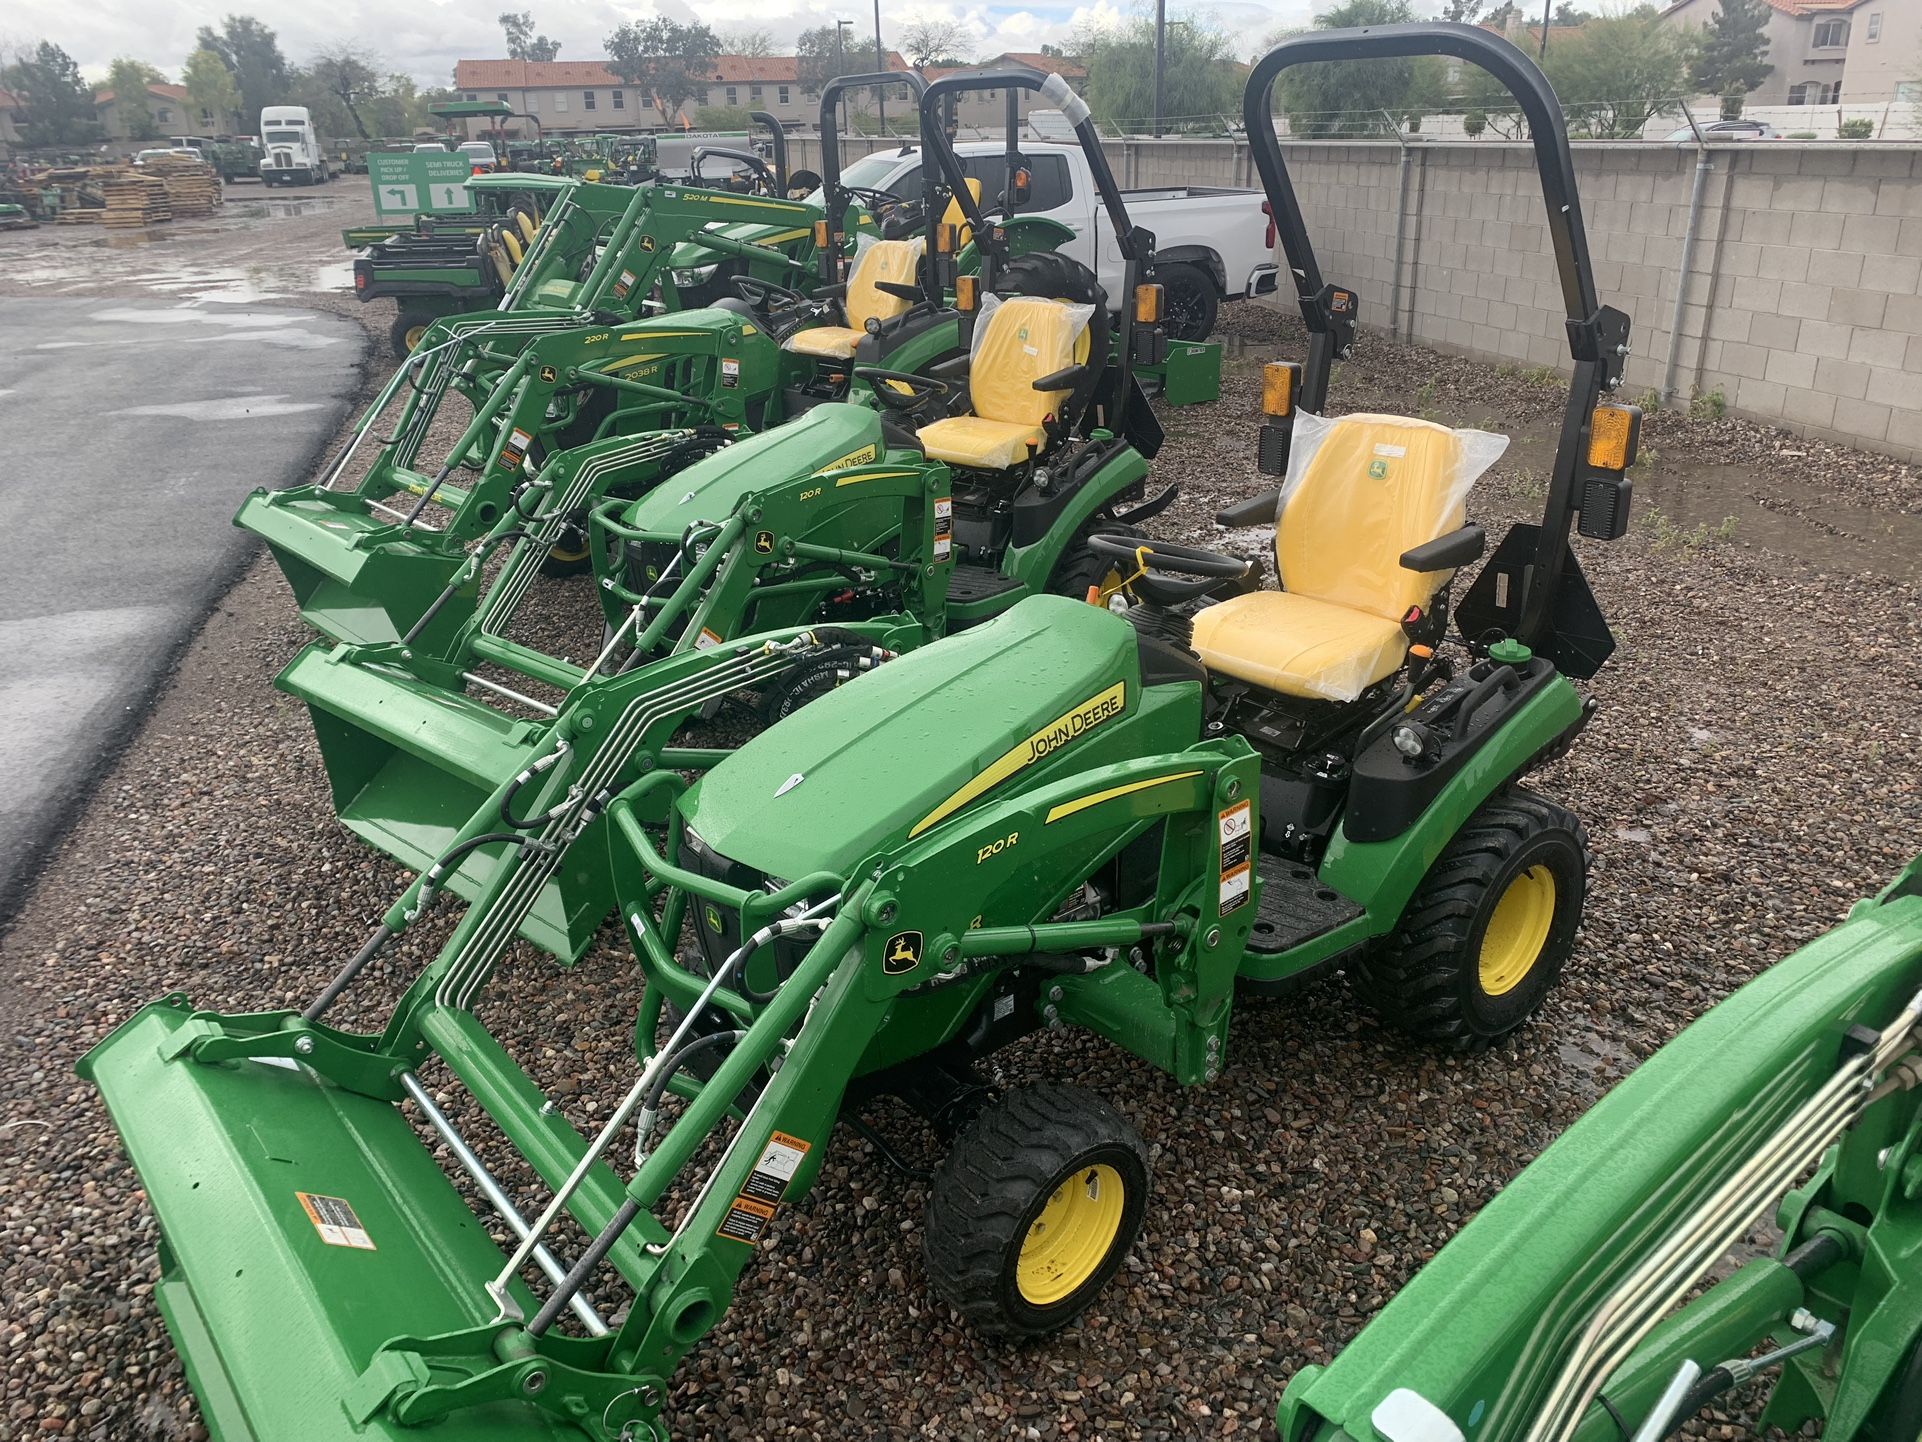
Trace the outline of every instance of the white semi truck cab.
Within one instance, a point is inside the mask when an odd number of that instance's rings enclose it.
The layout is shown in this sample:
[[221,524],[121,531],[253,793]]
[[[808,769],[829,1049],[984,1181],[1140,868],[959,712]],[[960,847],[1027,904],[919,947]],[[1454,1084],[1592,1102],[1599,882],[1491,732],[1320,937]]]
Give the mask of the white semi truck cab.
[[305,107],[278,106],[263,108],[260,117],[260,142],[263,151],[258,173],[265,184],[313,185],[329,180],[328,164],[309,112]]

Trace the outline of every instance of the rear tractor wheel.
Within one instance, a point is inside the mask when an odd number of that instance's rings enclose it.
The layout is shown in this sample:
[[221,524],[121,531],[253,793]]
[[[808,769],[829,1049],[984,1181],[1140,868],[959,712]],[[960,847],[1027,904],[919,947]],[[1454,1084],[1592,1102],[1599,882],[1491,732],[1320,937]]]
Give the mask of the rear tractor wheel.
[[1041,1336],[1061,1329],[1087,1308],[1120,1267],[1140,1231],[1149,1185],[1146,1148],[1133,1127],[1107,1104],[1075,1087],[1043,1085],[1016,1092],[985,1108],[963,1129],[931,1185],[924,1230],[924,1257],[932,1286],[974,1329],[987,1335],[1014,1338]]
[[1517,1028],[1540,1008],[1572,951],[1585,899],[1590,857],[1585,829],[1570,812],[1518,786],[1489,799],[1463,826],[1420,883],[1390,938],[1356,967],[1355,980],[1363,999],[1386,1021],[1413,1036],[1463,1051],[1481,1050]]
[[397,357],[404,358],[417,348],[436,318],[433,314],[418,311],[400,310],[390,329],[390,346]]
[[[1126,576],[1114,560],[1097,553],[1088,545],[1086,529],[1070,541],[1049,576],[1047,588],[1050,593],[1093,602],[1108,609],[1124,607],[1134,599],[1126,584],[1133,578]],[[1112,522],[1092,528],[1111,536],[1133,535],[1147,541],[1146,533],[1137,527]]]

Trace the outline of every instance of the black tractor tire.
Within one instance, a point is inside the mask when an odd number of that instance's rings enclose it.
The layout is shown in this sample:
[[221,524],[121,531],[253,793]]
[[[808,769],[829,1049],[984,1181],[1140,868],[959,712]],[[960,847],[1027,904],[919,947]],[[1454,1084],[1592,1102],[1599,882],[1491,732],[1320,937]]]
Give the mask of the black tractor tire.
[[1156,265],[1153,279],[1164,287],[1165,295],[1165,326],[1171,340],[1186,342],[1204,341],[1214,330],[1221,296],[1212,277],[1200,266],[1183,261]]
[[1106,590],[1120,579],[1115,562],[1094,552],[1087,544],[1086,536],[1095,531],[1110,535],[1125,535],[1148,539],[1146,533],[1138,527],[1112,522],[1104,524],[1097,522],[1079,531],[1063,552],[1050,574],[1047,584],[1048,593],[1085,600],[1090,587],[1099,586]]
[[996,1337],[1037,1337],[1057,1331],[1080,1315],[1118,1271],[1139,1233],[1150,1188],[1146,1147],[1132,1125],[1100,1099],[1075,1087],[1046,1084],[1014,1092],[983,1108],[961,1131],[930,1186],[924,1226],[924,1259],[931,1285],[977,1332]]
[[1573,813],[1516,785],[1496,794],[1471,816],[1424,876],[1389,938],[1355,965],[1350,975],[1363,1000],[1386,1022],[1413,1037],[1457,1051],[1480,1051],[1520,1027],[1541,1007],[1572,951],[1582,915],[1591,858],[1586,831]]
[[389,332],[390,347],[397,358],[405,358],[414,349],[436,318],[430,313],[402,308],[398,310]]

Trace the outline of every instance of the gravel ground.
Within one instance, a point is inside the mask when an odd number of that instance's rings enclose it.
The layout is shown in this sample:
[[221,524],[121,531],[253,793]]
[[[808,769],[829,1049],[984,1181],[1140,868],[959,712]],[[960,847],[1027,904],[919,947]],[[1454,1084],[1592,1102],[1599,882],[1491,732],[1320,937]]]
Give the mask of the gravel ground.
[[[1593,686],[1603,708],[1578,749],[1534,783],[1584,816],[1599,856],[1584,939],[1541,1017],[1492,1054],[1466,1060],[1432,1056],[1379,1030],[1336,985],[1242,1008],[1221,1082],[1190,1091],[1086,1035],[1045,1033],[997,1057],[998,1081],[1079,1077],[1130,1115],[1154,1150],[1157,1192],[1130,1265],[1080,1323],[1049,1342],[1012,1348],[982,1343],[929,1300],[919,1260],[923,1187],[888,1170],[866,1144],[841,1131],[814,1192],[785,1216],[722,1325],[677,1373],[667,1416],[684,1438],[1176,1438],[1268,1435],[1281,1385],[1303,1364],[1327,1360],[1493,1193],[1629,1067],[1772,960],[1823,929],[1913,853],[1922,834],[1916,695],[1922,600],[1905,536],[1922,511],[1922,478],[1893,463],[1744,424],[1652,417],[1638,520],[1623,542],[1579,550],[1622,648]],[[335,825],[304,712],[268,682],[306,638],[277,574],[264,560],[225,598],[0,946],[10,1167],[0,1171],[7,1430],[117,1442],[205,1435],[152,1301],[154,1225],[102,1107],[70,1070],[77,1057],[142,1002],[177,987],[228,1011],[305,1003],[403,882],[401,874]],[[489,1011],[508,1043],[584,1125],[631,1076],[632,961],[607,940],[567,974],[523,950],[502,969]],[[1368,337],[1336,383],[1340,409],[1410,409],[1515,433],[1518,444],[1477,489],[1472,510],[1495,531],[1539,506],[1558,393],[1539,381]],[[1299,330],[1279,312],[1234,307],[1226,322],[1238,344],[1221,404],[1173,413],[1157,473],[1185,486],[1157,533],[1204,543],[1260,544],[1212,525],[1216,506],[1254,491],[1252,394],[1256,360]]]

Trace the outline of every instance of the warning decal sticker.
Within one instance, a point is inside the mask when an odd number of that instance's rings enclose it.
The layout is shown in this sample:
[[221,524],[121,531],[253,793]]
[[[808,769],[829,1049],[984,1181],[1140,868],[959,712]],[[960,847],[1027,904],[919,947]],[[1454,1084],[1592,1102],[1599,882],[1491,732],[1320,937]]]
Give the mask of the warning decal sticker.
[[363,1250],[377,1250],[350,1203],[343,1198],[297,1192],[296,1197],[324,1243],[328,1245]]
[[776,1213],[776,1208],[743,1196],[736,1196],[717,1231],[717,1236],[751,1245],[757,1243]]
[[771,1204],[779,1202],[810,1148],[810,1143],[776,1130],[742,1189],[741,1196]]
[[953,503],[951,497],[939,497],[934,502],[934,523],[933,558],[937,563],[951,559],[953,526]]
[[1241,801],[1218,812],[1220,860],[1219,915],[1225,917],[1248,901],[1252,891],[1252,806],[1250,801]]
[[739,385],[741,365],[739,359],[722,358],[720,366],[722,388],[735,388]]
[[531,442],[531,434],[523,429],[515,428],[510,434],[500,454],[500,465],[511,470],[519,467],[522,463],[527,448]]

